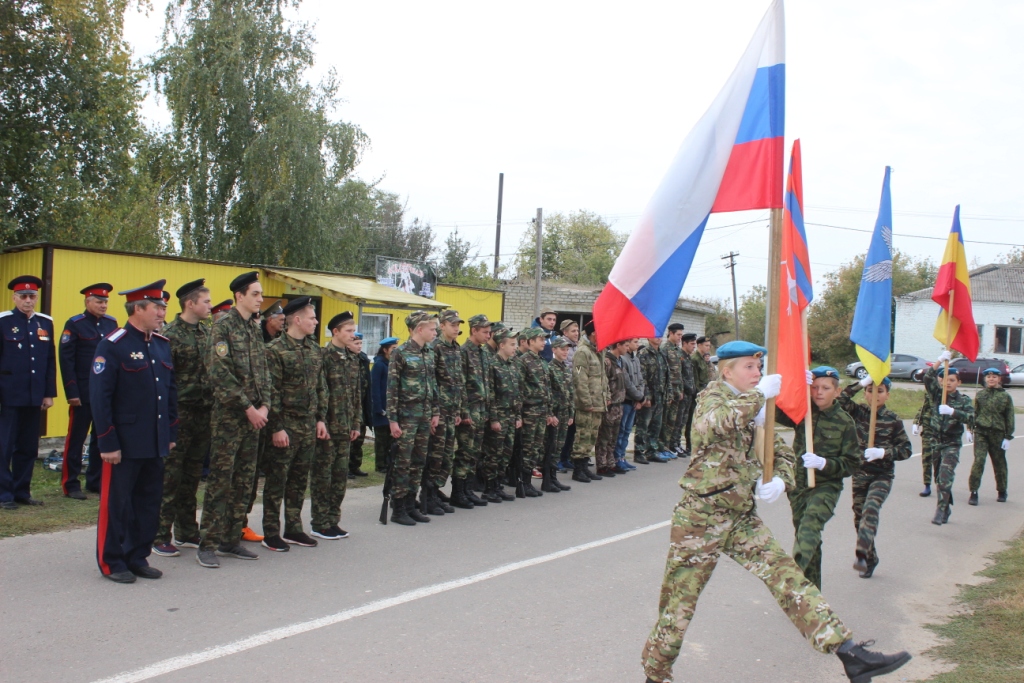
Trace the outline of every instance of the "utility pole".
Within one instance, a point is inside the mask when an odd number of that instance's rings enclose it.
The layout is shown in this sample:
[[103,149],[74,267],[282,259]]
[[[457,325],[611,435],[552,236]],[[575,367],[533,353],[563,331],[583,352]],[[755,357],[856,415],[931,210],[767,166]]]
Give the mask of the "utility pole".
[[722,260],[729,259],[729,263],[724,267],[731,270],[732,287],[733,295],[734,321],[735,330],[734,333],[734,339],[739,339],[739,326],[738,307],[735,270],[736,263],[734,258],[740,255],[735,251],[721,257]]
[[542,227],[543,223],[542,214],[542,208],[538,208],[534,221],[536,229],[535,288],[535,317],[539,316],[541,308],[541,287],[543,267],[542,244]]
[[502,210],[503,188],[503,173],[499,173],[498,201],[497,210],[496,239],[496,243],[494,257],[494,262],[493,277],[497,279],[499,270],[500,248],[500,241]]

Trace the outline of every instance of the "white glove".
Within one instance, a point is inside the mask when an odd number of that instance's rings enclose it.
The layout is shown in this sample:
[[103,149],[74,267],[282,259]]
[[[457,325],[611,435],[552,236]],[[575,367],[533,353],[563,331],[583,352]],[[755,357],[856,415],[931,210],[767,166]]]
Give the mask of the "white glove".
[[1001,447],[1004,451],[1009,449],[1010,444],[1010,440],[1004,439],[1001,444]]
[[774,398],[780,394],[782,377],[777,373],[772,375],[767,375],[761,378],[756,387],[767,399]]
[[819,456],[813,453],[805,453],[802,457],[805,468],[811,468],[819,470],[823,469],[827,463],[826,459]]
[[953,415],[955,411],[951,406],[945,404],[941,404],[943,405],[938,406],[938,410],[939,414],[945,416],[949,416]]
[[777,475],[768,483],[764,485],[759,477],[756,486],[756,496],[761,500],[767,503],[773,503],[780,497],[785,490],[785,484]]
[[814,376],[813,373],[809,370],[805,370],[805,378],[807,385],[812,385],[814,380]]
[[913,424],[912,427],[912,435],[916,436],[920,435],[921,431],[921,427],[917,424]]
[[965,429],[965,440],[966,444],[972,444],[974,443],[974,439],[973,435],[971,431]]
[[944,350],[938,357],[938,364],[942,364],[952,359],[951,353],[947,350]]
[[880,448],[867,448],[864,452],[864,457],[866,461],[871,462],[883,458],[885,453],[884,449]]
[[765,406],[762,407],[753,420],[756,427],[763,427],[765,422],[766,413],[765,410]]
[[859,381],[859,384],[863,389],[869,386],[874,382],[869,374]]

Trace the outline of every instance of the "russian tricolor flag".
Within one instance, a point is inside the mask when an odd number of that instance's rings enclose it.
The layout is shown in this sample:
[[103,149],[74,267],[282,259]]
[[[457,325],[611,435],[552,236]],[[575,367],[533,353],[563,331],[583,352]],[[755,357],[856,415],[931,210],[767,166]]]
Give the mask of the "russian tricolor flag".
[[718,96],[681,145],[669,169],[643,213],[612,270],[608,282],[594,306],[594,318],[600,347],[627,338],[661,336],[667,326],[711,213],[783,207],[782,183],[784,158],[784,16],[782,0],[775,0],[767,11],[745,53]]

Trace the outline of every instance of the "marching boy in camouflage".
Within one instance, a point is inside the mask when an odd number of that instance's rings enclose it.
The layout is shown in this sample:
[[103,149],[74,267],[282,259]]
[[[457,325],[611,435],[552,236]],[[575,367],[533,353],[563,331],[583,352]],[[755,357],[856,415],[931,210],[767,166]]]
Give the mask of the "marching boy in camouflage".
[[[821,546],[824,526],[834,515],[835,508],[843,489],[843,479],[852,475],[860,464],[861,452],[853,419],[838,405],[839,385],[839,373],[834,367],[822,366],[807,373],[807,380],[811,387],[810,419],[812,420],[814,453],[807,451],[803,420],[799,425],[795,424],[780,410],[775,414],[778,423],[795,429],[793,448],[796,454],[802,457],[803,465],[795,472],[795,488],[789,492],[795,535],[793,558],[811,582],[821,588]],[[808,487],[807,468],[816,468],[816,487]]]
[[[286,331],[268,345],[268,363],[274,388],[266,431],[272,442],[265,459],[265,481],[263,495],[263,546],[278,553],[288,551],[289,544],[311,547],[317,546],[317,541],[305,534],[302,527],[301,512],[309,479],[309,472],[317,440],[325,441],[330,438],[325,424],[328,402],[326,384],[322,370],[323,361],[321,350],[312,336],[318,323],[311,297],[302,296],[292,300],[283,308]],[[284,507],[285,531],[280,535],[280,523],[282,502]]]
[[986,458],[990,456],[996,482],[997,502],[1007,502],[1007,473],[1006,452],[1012,439],[1015,428],[1015,411],[1012,399],[1001,385],[1001,372],[996,368],[988,368],[982,372],[986,387],[975,396],[974,460],[969,480],[970,494],[969,505],[978,505],[978,492],[985,466]]
[[[948,523],[953,503],[952,488],[962,440],[966,430],[967,444],[973,443],[974,408],[971,399],[958,391],[960,381],[956,368],[950,367],[946,373],[942,365],[952,357],[948,351],[943,351],[935,365],[928,369],[924,376],[925,389],[929,394],[933,404],[937,407],[930,416],[935,442],[933,458],[938,495],[936,511],[932,523],[938,525]],[[943,384],[947,391],[946,403],[942,403]]]
[[317,441],[310,476],[311,510],[311,534],[319,539],[332,540],[347,538],[349,533],[340,527],[341,508],[347,489],[351,443],[360,436],[361,413],[360,366],[358,357],[347,349],[356,331],[352,312],[346,311],[332,317],[327,326],[330,341],[320,350],[327,393],[326,426],[330,439]]
[[392,352],[389,368],[387,406],[391,434],[397,441],[392,469],[392,522],[413,527],[417,522],[426,523],[431,519],[418,511],[415,500],[426,459],[430,436],[437,429],[440,413],[433,355],[427,346],[437,337],[436,316],[423,311],[415,311],[407,316],[405,320],[411,338]]
[[571,341],[563,336],[557,336],[551,342],[553,358],[547,365],[553,412],[557,422],[547,426],[545,438],[545,457],[543,471],[542,491],[547,492],[565,491],[570,490],[570,486],[562,484],[557,478],[558,467],[556,461],[566,440],[568,429],[573,423],[575,399],[572,372],[567,363],[569,348]]
[[522,410],[521,414],[522,470],[519,474],[527,497],[538,497],[543,494],[532,485],[532,472],[543,466],[546,426],[557,426],[557,418],[554,417],[547,365],[538,354],[547,344],[545,332],[541,327],[533,327],[522,330],[519,335],[520,344],[525,341],[526,350],[516,358],[521,376],[522,398]]
[[873,652],[853,642],[852,635],[791,557],[787,555],[757,514],[756,501],[774,503],[793,482],[793,453],[777,435],[775,445],[775,476],[768,484],[762,484],[762,468],[753,451],[755,427],[763,422],[765,401],[778,395],[781,388],[781,375],[761,376],[758,362],[766,349],[747,342],[733,341],[719,348],[721,380],[711,382],[703,395],[693,422],[693,454],[688,470],[680,482],[684,495],[673,511],[670,546],[659,603],[659,618],[647,641],[641,658],[648,683],[662,683],[672,681],[672,668],[694,614],[698,597],[713,573],[721,554],[727,554],[763,581],[787,616],[817,651],[838,655],[850,680],[865,683],[874,676],[894,671],[911,659],[905,651],[891,656]]
[[438,491],[445,485],[452,470],[456,439],[456,428],[461,422],[461,414],[465,385],[461,362],[461,351],[457,338],[461,334],[460,326],[463,321],[456,310],[447,310],[442,312],[439,318],[440,335],[433,344],[435,374],[439,396],[440,418],[431,440],[431,454],[425,470],[420,496],[421,510],[424,514],[442,515],[455,509],[439,500]]
[[[489,489],[501,491],[501,478],[507,467],[512,455],[515,433],[521,426],[522,400],[520,394],[520,380],[512,360],[518,344],[508,328],[499,323],[495,325],[490,339],[497,348],[487,363],[486,385],[487,389],[486,412],[484,417],[486,428],[483,438],[483,449],[485,464],[485,480]],[[501,500],[514,501],[513,496],[507,494]]]
[[489,501],[499,503],[513,498],[504,493],[497,479],[485,485],[485,501],[466,487],[467,477],[475,474],[483,462],[482,448],[486,431],[488,362],[494,357],[487,344],[491,336],[491,323],[485,315],[479,314],[469,319],[470,335],[466,342],[460,349],[460,362],[464,383],[464,394],[460,409],[461,419],[455,431],[458,447],[454,455],[451,504],[462,509],[472,509],[477,506],[484,506]]
[[924,488],[919,495],[928,498],[931,494],[931,485],[933,478],[933,470],[938,471],[938,460],[933,458],[934,446],[934,436],[930,416],[935,411],[929,393],[925,390],[923,404],[915,417],[912,431],[915,436],[920,435],[922,440],[922,469]]
[[[880,387],[876,387],[869,376],[845,388],[838,398],[839,405],[854,419],[859,443],[865,457],[853,475],[852,484],[854,522],[857,535],[855,570],[859,571],[860,578],[870,578],[879,561],[874,542],[877,533],[880,510],[891,490],[896,461],[906,460],[912,456],[912,448],[901,419],[892,411],[883,407],[890,396],[891,381],[886,377]],[[873,447],[868,448],[870,429],[872,396],[876,404],[876,421]],[[855,402],[854,398],[861,388],[865,390],[867,405]]]

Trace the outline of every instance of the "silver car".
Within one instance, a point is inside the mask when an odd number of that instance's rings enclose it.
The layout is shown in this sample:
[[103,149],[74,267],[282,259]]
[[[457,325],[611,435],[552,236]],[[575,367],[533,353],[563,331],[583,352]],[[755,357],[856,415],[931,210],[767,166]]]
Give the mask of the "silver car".
[[[927,369],[928,364],[925,359],[915,356],[907,354],[892,354],[890,377],[897,378],[911,378],[916,371],[922,369]],[[846,368],[846,374],[857,379],[862,379],[867,376],[867,372],[862,363],[858,361],[848,365]]]

